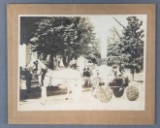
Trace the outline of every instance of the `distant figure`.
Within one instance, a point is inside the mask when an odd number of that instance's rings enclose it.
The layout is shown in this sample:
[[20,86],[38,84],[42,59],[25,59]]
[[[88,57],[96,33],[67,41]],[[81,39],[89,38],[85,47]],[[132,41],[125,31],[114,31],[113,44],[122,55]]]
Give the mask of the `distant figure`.
[[75,58],[72,58],[69,63],[69,67],[73,69],[76,69],[77,67],[77,62]]
[[90,77],[91,75],[91,71],[89,67],[85,67],[83,71],[83,77]]
[[59,65],[60,67],[64,67],[63,60],[64,59],[60,58],[60,62]]
[[84,82],[84,87],[91,87],[91,83],[90,76],[92,75],[91,70],[89,67],[85,67],[83,71],[83,79],[85,83]]
[[123,64],[122,63],[119,67],[119,71],[123,74],[125,71],[125,65]]
[[20,67],[20,85],[21,95],[20,99],[26,98],[24,99],[28,98],[28,93],[30,93],[30,89],[31,85],[32,76],[30,72],[30,71],[27,70],[27,69]]
[[60,63],[61,59],[59,55],[56,59],[56,70],[59,70],[60,68]]
[[61,58],[59,57],[57,57],[57,66],[60,67],[60,62]]
[[27,92],[30,92],[31,84],[32,78],[32,74],[30,73],[31,72],[26,69],[25,70],[25,76],[27,88]]

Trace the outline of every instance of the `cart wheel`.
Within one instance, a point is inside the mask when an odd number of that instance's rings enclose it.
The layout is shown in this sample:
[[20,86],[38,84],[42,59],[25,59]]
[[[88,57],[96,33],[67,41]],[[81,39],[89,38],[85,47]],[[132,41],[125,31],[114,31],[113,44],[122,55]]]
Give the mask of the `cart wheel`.
[[93,94],[94,97],[100,101],[105,103],[109,102],[112,98],[112,94],[113,96],[112,92],[113,93],[111,89],[109,88],[111,87],[102,88],[104,87],[99,86],[95,88],[92,94]]
[[138,99],[137,98],[139,97],[139,91],[137,87],[133,86],[129,86],[126,91],[126,95],[127,97],[130,101],[134,101]]
[[124,88],[120,89],[118,88],[114,88],[113,91],[114,96],[117,97],[121,97],[124,93]]

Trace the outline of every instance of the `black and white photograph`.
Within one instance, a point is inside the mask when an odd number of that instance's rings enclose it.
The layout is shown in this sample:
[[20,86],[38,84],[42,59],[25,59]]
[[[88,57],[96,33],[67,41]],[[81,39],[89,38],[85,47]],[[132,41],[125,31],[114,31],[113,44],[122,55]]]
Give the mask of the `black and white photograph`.
[[91,110],[96,111],[96,110],[119,111],[141,111],[145,110],[145,96],[146,92],[145,79],[146,70],[145,66],[146,62],[146,46],[147,42],[146,38],[147,28],[147,15],[143,14],[125,14],[115,15],[109,14],[111,15],[19,15],[18,32],[18,83],[17,87],[18,93],[18,111],[54,111],[58,110],[62,111],[67,110],[75,110],[79,111],[84,110]]

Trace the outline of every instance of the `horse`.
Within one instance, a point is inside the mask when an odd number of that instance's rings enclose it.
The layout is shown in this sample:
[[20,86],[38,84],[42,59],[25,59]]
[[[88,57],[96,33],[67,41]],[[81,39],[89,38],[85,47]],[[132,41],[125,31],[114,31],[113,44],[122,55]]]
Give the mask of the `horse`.
[[62,69],[56,70],[54,70],[47,68],[47,66],[42,63],[39,59],[34,59],[36,60],[31,60],[29,64],[27,65],[26,69],[31,70],[33,74],[35,71],[38,76],[38,80],[41,88],[41,97],[42,99],[46,99],[47,95],[47,87],[51,85],[53,86],[66,85],[67,89],[66,100],[69,99],[69,95],[71,91],[72,93],[73,98],[79,98],[80,94],[82,90],[83,81],[81,76],[79,72],[75,69],[70,68],[70,67]]

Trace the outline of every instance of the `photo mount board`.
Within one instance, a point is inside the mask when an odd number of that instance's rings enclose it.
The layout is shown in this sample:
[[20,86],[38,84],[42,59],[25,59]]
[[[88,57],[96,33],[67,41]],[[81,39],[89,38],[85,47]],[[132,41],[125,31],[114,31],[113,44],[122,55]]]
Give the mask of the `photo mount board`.
[[[151,125],[155,123],[155,4],[57,4],[53,5],[45,4],[8,4],[7,7],[8,36],[8,123],[11,124],[99,124],[104,125],[108,124],[115,125],[125,124],[132,125],[142,125],[146,124]],[[18,19],[19,15],[124,15],[127,14],[147,14],[147,31],[146,38],[147,36],[146,59],[146,72],[145,77],[146,77],[145,81],[146,85],[145,100],[145,111],[103,111],[105,110],[99,111],[66,111],[18,111],[18,77],[18,41],[19,43],[18,34],[18,27],[19,23]]]

